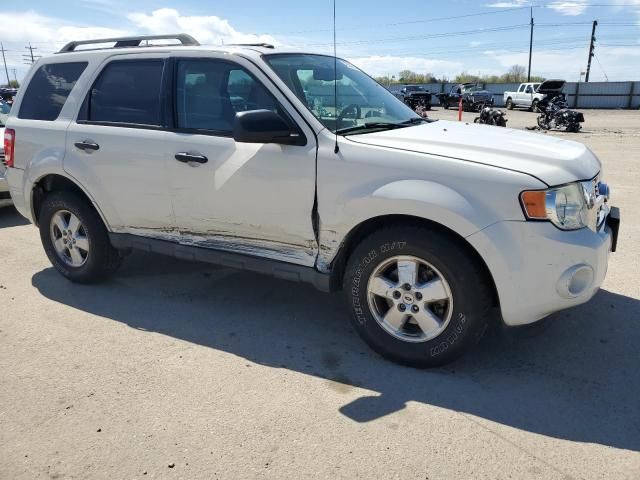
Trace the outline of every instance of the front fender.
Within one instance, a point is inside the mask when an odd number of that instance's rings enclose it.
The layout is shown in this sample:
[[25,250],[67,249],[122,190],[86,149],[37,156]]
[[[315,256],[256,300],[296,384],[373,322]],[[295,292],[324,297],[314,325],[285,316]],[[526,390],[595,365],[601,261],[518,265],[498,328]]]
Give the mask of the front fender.
[[434,222],[448,228],[463,237],[468,236],[499,220],[497,214],[485,203],[471,200],[445,185],[425,180],[407,179],[390,182],[378,187],[366,194],[352,199],[343,205],[340,224],[331,226],[323,224],[320,233],[320,247],[317,264],[317,268],[322,271],[328,271],[344,240],[352,230],[362,223],[377,217],[396,215],[420,218]]

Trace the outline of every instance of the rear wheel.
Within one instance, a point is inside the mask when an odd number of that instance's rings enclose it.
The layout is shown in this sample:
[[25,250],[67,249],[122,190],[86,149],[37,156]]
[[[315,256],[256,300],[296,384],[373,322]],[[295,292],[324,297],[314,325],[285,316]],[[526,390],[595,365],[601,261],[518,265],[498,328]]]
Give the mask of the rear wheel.
[[512,98],[509,97],[507,100],[505,105],[508,110],[513,110],[514,105],[513,104]]
[[40,237],[47,256],[55,268],[64,276],[73,282],[82,283],[89,283],[101,280],[117,269],[122,258],[110,243],[107,230],[97,213],[82,197],[71,191],[57,191],[46,196],[41,207],[39,221]]
[[363,240],[350,257],[344,280],[344,289],[352,314],[352,321],[359,334],[375,351],[396,362],[417,367],[430,367],[448,363],[469,349],[480,337],[486,328],[492,301],[490,283],[478,262],[456,238],[435,230],[419,227],[398,227],[379,230]]

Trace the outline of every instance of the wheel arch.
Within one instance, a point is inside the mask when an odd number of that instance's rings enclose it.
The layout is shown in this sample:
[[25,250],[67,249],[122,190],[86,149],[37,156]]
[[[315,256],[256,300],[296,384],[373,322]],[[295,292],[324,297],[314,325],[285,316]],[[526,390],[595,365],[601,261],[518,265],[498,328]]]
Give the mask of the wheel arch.
[[352,228],[346,235],[331,264],[330,274],[331,278],[330,285],[332,292],[341,290],[347,263],[356,246],[365,238],[381,228],[415,226],[425,227],[439,232],[448,236],[475,259],[489,282],[493,297],[492,301],[495,306],[500,306],[496,284],[492,274],[487,264],[480,254],[464,237],[445,225],[429,219],[412,215],[398,214],[391,214],[373,217],[363,221]]
[[108,229],[108,225],[101,211],[97,207],[87,192],[74,180],[58,173],[50,173],[44,175],[34,182],[31,191],[31,211],[34,224],[38,227],[38,221],[43,200],[50,193],[63,190],[75,192],[86,201],[88,205],[96,211],[104,224]]

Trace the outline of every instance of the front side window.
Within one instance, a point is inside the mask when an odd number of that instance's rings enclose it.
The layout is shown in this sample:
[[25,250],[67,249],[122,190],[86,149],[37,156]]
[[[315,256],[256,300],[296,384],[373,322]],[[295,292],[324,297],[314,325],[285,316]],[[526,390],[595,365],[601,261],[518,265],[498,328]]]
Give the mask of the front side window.
[[267,109],[279,114],[284,118],[289,117],[265,86],[239,65],[227,61],[210,59],[200,60],[181,59],[177,61],[176,100],[177,127],[181,129],[210,131],[226,134],[231,134],[235,113],[250,110]]
[[[380,129],[384,123],[389,129],[420,118],[408,107],[385,88],[353,65],[341,59],[336,59],[336,67],[334,71],[334,57],[305,54],[271,54],[264,57],[267,63],[290,89],[325,127],[332,131],[340,133],[375,124]],[[364,127],[357,131],[364,134]]]
[[22,101],[18,118],[24,119],[53,121],[57,119],[69,95],[78,79],[87,66],[88,62],[72,62],[42,65],[35,73],[28,86]]
[[139,125],[160,126],[161,122],[160,104],[162,72],[164,64],[163,60],[120,60],[109,63],[102,72],[89,93],[87,117],[88,121]]

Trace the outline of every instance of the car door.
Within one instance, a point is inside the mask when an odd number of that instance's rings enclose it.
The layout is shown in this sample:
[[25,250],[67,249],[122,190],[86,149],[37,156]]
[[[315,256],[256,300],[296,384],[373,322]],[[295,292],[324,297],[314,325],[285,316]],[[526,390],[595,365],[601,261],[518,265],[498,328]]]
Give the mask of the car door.
[[[307,266],[314,265],[317,250],[312,220],[315,195],[316,139],[310,128],[264,74],[250,62],[241,58],[231,60],[211,54],[209,58],[187,57],[174,58],[173,112],[173,130],[169,135],[169,174],[177,232],[175,240],[181,243],[271,258]],[[232,136],[233,123],[236,112],[264,109],[275,111],[307,138],[305,146],[235,142]]]
[[162,80],[167,60],[160,55],[152,55],[142,58],[138,55],[124,55],[105,62],[93,78],[77,118],[68,128],[64,164],[65,171],[80,182],[92,197],[105,217],[112,231],[157,237],[174,226],[171,199],[168,188],[167,175],[166,143],[167,133],[164,127],[162,103]]
[[532,103],[534,90],[533,85],[529,84],[530,85],[527,85],[525,89],[525,93],[523,101],[523,104],[527,106],[531,106]]
[[518,89],[515,96],[515,103],[519,105],[523,104],[524,97],[524,93],[525,85],[521,84]]

